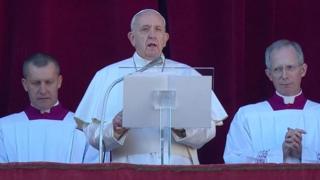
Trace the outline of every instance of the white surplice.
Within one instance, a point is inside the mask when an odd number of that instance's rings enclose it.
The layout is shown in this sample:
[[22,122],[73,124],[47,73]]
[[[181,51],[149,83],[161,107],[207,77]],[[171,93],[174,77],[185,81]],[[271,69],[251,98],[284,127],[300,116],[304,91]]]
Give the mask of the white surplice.
[[69,112],[68,113],[63,120],[49,120],[45,119],[29,120],[25,112],[23,112],[12,114],[6,117],[0,118],[0,162],[35,162],[39,161],[46,162],[77,163],[81,163],[85,162],[89,163],[97,162],[97,158],[98,152],[92,147],[88,145],[84,133],[76,129],[75,130],[76,125],[73,118],[73,113]]
[[[118,141],[113,137],[112,126],[112,120],[116,114],[122,110],[123,106],[123,82],[118,84],[112,89],[107,103],[104,103],[104,98],[107,90],[115,80],[135,71],[150,62],[143,59],[136,53],[130,58],[113,64],[106,67],[96,73],[78,107],[76,111],[75,116],[81,119],[89,122],[94,118],[100,119],[105,119],[104,132],[103,138],[107,151],[112,151],[112,162],[120,162],[140,164],[160,164],[159,141],[159,129],[130,129],[127,134]],[[173,154],[171,158],[171,164],[199,164],[196,150],[212,139],[215,135],[215,126],[217,122],[220,122],[226,118],[227,114],[214,93],[212,91],[212,124],[211,128],[206,128],[186,129],[186,138],[179,138],[174,135],[174,140],[172,146],[172,150]],[[161,64],[155,68],[146,71],[169,72],[178,75],[191,76],[200,74],[186,65],[172,60],[166,59],[164,69]],[[85,131],[92,145],[98,147],[99,137],[99,128],[95,127],[88,127]],[[169,67],[185,67],[183,68],[167,68]],[[121,67],[132,67],[130,68],[119,68]]]
[[315,163],[320,162],[320,116],[320,104],[307,100],[303,109],[295,109],[273,110],[268,101],[264,101],[256,104],[247,105],[240,108],[236,114],[231,124],[227,138],[224,154],[224,159],[226,163],[283,163],[283,158],[282,145],[288,128],[299,128],[306,131],[302,138],[302,155],[301,162],[310,163]]

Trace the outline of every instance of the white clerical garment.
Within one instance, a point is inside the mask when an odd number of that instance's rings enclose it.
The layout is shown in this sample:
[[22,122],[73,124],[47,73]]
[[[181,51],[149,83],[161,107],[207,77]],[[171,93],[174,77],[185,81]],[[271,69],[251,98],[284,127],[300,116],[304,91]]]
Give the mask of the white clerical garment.
[[[302,135],[302,153],[301,162],[319,162],[320,144],[320,104],[305,99],[305,103],[300,103],[299,108],[294,108],[297,105],[277,105],[272,101],[265,101],[255,104],[247,105],[240,108],[236,114],[232,122],[228,134],[224,154],[224,159],[226,163],[283,163],[283,158],[282,145],[288,128],[299,128],[305,130],[307,133]],[[290,107],[291,106],[292,108],[288,109],[284,106]],[[281,99],[276,97],[275,99]]]
[[80,131],[76,129],[76,125],[73,118],[73,113],[66,111],[66,115],[60,120],[35,118],[34,120],[30,120],[25,111],[13,114],[0,118],[0,162],[34,162],[39,161],[68,163],[97,162],[98,158],[98,151],[88,145],[85,135]]
[[[120,162],[140,164],[160,164],[159,141],[159,129],[146,128],[144,129],[131,129],[118,141],[113,136],[112,120],[116,114],[122,110],[123,106],[123,83],[118,84],[112,89],[107,103],[103,103],[108,87],[117,79],[135,71],[146,65],[149,61],[142,59],[136,52],[132,58],[127,59],[108,66],[97,72],[90,84],[76,111],[75,116],[81,119],[89,122],[94,118],[101,119],[105,119],[104,131],[103,138],[106,150],[112,152],[112,162]],[[201,147],[215,136],[215,124],[225,119],[228,116],[214,93],[212,93],[212,124],[211,128],[186,129],[186,138],[180,138],[173,133],[172,154],[170,164],[199,164],[196,149]],[[199,75],[199,73],[188,66],[168,59],[163,62],[165,63],[146,71],[169,72],[178,75],[190,76],[193,75]],[[98,148],[99,138],[99,127],[92,125],[84,130],[88,137],[91,144]],[[185,67],[183,68],[167,68],[169,67]],[[132,67],[130,68],[119,68],[121,67]]]

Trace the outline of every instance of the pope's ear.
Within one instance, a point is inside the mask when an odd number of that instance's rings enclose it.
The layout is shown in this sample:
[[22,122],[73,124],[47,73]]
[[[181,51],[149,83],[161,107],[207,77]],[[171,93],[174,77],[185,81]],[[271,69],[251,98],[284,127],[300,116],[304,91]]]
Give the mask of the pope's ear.
[[129,32],[128,35],[127,35],[130,42],[133,47],[135,47],[134,36],[133,32]]

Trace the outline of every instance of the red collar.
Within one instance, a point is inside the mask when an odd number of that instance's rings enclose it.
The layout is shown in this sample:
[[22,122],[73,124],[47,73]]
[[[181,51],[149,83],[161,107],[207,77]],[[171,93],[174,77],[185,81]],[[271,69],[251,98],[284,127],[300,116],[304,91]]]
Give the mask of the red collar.
[[57,104],[59,105],[53,107],[50,109],[50,113],[39,113],[41,112],[37,109],[31,106],[31,105],[27,107],[24,111],[26,114],[29,120],[37,120],[41,119],[52,120],[63,120],[66,115],[68,112],[68,110],[62,107],[61,103]]
[[307,101],[307,100],[303,94],[301,92],[301,95],[295,97],[294,103],[292,104],[284,104],[284,102],[283,98],[279,96],[276,93],[269,99],[268,100],[269,103],[273,109],[274,110],[295,109],[303,109]]

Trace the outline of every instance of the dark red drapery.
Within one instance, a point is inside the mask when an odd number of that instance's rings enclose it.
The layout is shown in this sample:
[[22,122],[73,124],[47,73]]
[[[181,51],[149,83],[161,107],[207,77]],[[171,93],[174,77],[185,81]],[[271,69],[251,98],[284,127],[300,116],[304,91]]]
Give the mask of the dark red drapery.
[[78,0],[0,0],[0,79],[1,83],[0,94],[0,117],[14,112],[21,111],[29,102],[20,82],[22,62],[24,58],[35,52],[42,51],[49,53],[59,59],[64,77],[63,87],[60,91],[60,99],[70,110],[75,110],[82,96],[92,77],[97,70],[111,63],[128,57],[133,54],[133,50],[127,38],[131,16],[141,9],[146,8],[159,9],[167,19],[170,38],[165,53],[169,57],[194,66],[215,66],[215,74],[214,85],[216,93],[229,114],[224,126],[217,129],[217,137],[200,150],[200,158],[202,163],[221,163],[225,140],[231,119],[239,106],[261,100],[269,96],[273,91],[272,86],[264,74],[264,49],[273,41],[280,38],[286,38],[297,41],[302,45],[308,66],[308,73],[303,83],[303,91],[309,97],[315,100],[319,100],[320,79],[316,69],[320,64],[317,60],[320,55],[317,55],[320,26],[316,19],[320,14],[318,9],[320,2],[313,0],[306,1],[302,0],[257,0],[202,0],[170,1],[166,0],[150,1],[145,0],[133,1],[128,0],[116,1],[94,0],[96,1]]

